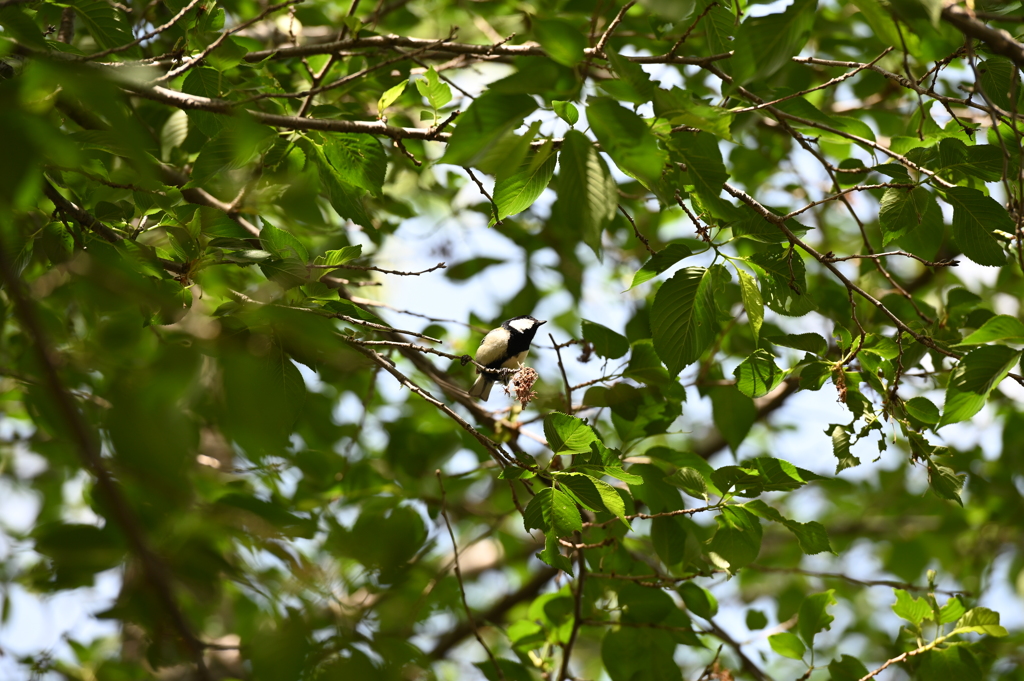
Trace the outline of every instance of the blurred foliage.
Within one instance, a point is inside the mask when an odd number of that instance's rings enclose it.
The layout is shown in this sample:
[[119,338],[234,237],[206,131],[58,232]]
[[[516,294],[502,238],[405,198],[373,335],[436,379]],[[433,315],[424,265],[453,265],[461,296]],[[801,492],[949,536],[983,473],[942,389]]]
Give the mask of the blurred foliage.
[[[0,630],[14,621],[12,590],[47,599],[117,574],[119,594],[96,618],[117,633],[9,659],[23,673],[74,679],[702,679],[834,678],[1024,679],[1019,598],[1024,587],[1024,414],[1020,407],[1024,241],[1020,2],[795,0],[789,5],[690,0],[520,2],[175,0],[164,2],[0,1],[0,491],[39,506],[28,525],[15,526],[0,505]],[[587,376],[578,387],[546,374],[527,408],[492,412],[467,398],[467,353],[496,322],[542,308],[571,343],[534,350]],[[511,252],[402,273],[380,256],[417,216],[502,234]],[[378,302],[400,276],[457,281],[502,310],[498,319],[430,319],[402,316]],[[790,425],[769,416],[808,394],[844,405],[840,423],[797,422],[830,463],[816,472],[793,465],[775,445]],[[522,289],[481,286],[493,267],[522,263]],[[611,288],[606,317],[583,319],[578,306]],[[990,446],[953,446],[974,422]],[[1009,631],[984,603],[1018,614]]]

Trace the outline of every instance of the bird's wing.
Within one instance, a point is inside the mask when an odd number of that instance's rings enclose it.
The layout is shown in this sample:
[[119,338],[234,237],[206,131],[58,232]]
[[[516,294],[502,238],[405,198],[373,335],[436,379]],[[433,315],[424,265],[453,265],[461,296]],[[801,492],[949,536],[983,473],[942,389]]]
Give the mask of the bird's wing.
[[488,365],[502,358],[502,355],[506,352],[509,336],[509,332],[503,328],[499,327],[490,331],[483,339],[477,351],[475,358],[477,362],[484,365]]

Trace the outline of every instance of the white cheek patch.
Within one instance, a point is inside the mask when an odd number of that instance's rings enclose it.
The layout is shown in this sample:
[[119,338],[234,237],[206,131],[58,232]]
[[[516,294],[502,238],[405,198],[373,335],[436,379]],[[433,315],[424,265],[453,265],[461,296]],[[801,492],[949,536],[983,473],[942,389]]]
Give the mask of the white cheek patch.
[[476,354],[476,361],[482,364],[489,364],[499,358],[504,353],[508,343],[509,334],[508,331],[499,327],[489,332],[482,341]]
[[509,326],[510,326],[520,332],[525,332],[529,330],[535,326],[535,321],[528,319],[522,319],[509,322]]

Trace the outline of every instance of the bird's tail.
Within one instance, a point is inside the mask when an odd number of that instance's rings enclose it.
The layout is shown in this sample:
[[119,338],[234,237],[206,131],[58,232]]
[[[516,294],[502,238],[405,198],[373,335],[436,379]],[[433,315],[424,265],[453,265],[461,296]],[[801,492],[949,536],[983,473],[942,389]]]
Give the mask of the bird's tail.
[[469,391],[470,396],[481,400],[486,401],[493,385],[493,381],[488,379],[484,374],[479,374]]

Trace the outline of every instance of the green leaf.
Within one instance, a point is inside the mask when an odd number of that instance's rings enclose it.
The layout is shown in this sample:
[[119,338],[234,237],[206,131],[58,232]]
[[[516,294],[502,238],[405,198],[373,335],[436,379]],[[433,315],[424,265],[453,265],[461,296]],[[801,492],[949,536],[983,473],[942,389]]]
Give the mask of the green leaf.
[[894,613],[899,617],[915,625],[919,625],[923,620],[933,620],[933,610],[927,601],[922,598],[916,598],[904,590],[894,589],[897,601],[892,607]]
[[833,453],[838,461],[836,471],[837,474],[843,470],[857,466],[861,463],[860,459],[852,454],[851,449],[850,434],[850,430],[848,426],[834,424],[830,424],[825,432],[832,438]]
[[101,47],[105,49],[116,47],[132,42],[133,38],[130,25],[126,20],[124,13],[113,6],[101,0],[67,0],[65,6],[73,7],[90,34]]
[[768,393],[779,385],[785,377],[785,373],[775,363],[775,357],[764,350],[756,350],[733,370],[737,381],[736,387],[742,394],[752,398],[760,397]]
[[718,138],[708,132],[679,132],[672,134],[669,140],[669,146],[674,156],[687,165],[687,174],[690,179],[687,183],[693,185],[695,193],[704,207],[716,218],[730,219],[734,210],[731,204],[720,197],[723,186],[728,176],[718,143]]
[[651,257],[635,274],[629,290],[652,279],[667,270],[678,262],[692,255],[691,249],[682,243],[670,243]]
[[545,548],[536,556],[541,560],[548,565],[573,576],[572,564],[570,560],[561,554],[560,546],[557,536],[552,533],[547,533],[545,537]]
[[761,500],[753,500],[744,504],[744,508],[754,513],[760,517],[780,524],[787,528],[797,539],[802,552],[808,555],[813,555],[825,552],[836,554],[831,546],[824,526],[815,521],[801,523],[785,517],[777,510],[769,506]]
[[933,425],[938,423],[940,418],[939,409],[931,401],[924,397],[918,396],[906,401],[904,405],[908,413],[914,418],[926,424]]
[[768,637],[769,644],[774,651],[780,655],[792,659],[801,660],[806,651],[806,647],[797,635],[789,632],[784,632],[773,634]]
[[695,97],[692,93],[674,86],[669,90],[658,88],[654,90],[653,108],[656,116],[666,120],[674,126],[684,126],[708,132],[716,137],[732,141],[730,128],[734,115],[729,110],[709,104]]
[[717,614],[718,610],[718,602],[714,595],[709,591],[692,582],[685,582],[678,587],[677,591],[682,598],[687,609],[694,614],[703,619],[709,619]]
[[[437,72],[431,65],[423,78],[419,78],[415,82],[418,91],[428,102],[428,103],[435,111],[440,109],[450,102],[452,98],[451,87],[445,82],[441,81]],[[463,122],[461,117],[459,123]]]
[[593,344],[594,350],[598,356],[609,359],[617,359],[625,355],[629,349],[629,342],[626,337],[600,324],[584,319],[581,323],[583,338]]
[[610,46],[605,46],[605,52],[609,62],[616,75],[626,83],[633,92],[639,96],[639,101],[634,103],[641,103],[649,101],[654,97],[655,86],[648,75],[639,64],[621,55]]
[[763,629],[767,626],[768,622],[767,616],[762,611],[754,609],[751,609],[747,611],[745,618],[745,623],[748,629],[752,631],[755,631]]
[[264,225],[260,233],[260,240],[265,250],[270,252],[280,259],[294,258],[302,262],[308,261],[308,253],[301,242],[288,232],[277,228],[264,221]]
[[473,166],[487,157],[492,148],[501,140],[521,125],[525,117],[536,109],[537,105],[533,98],[523,94],[503,94],[487,91],[476,99],[456,120],[457,126],[450,139],[446,150],[440,162],[463,166]]
[[444,271],[445,276],[452,281],[465,281],[469,279],[490,267],[496,265],[504,264],[506,261],[501,259],[484,257],[478,257],[447,267]]
[[764,318],[764,303],[755,278],[748,274],[740,268],[736,268],[740,285],[741,296],[753,337],[756,343],[759,337]]
[[558,484],[568,490],[578,503],[595,512],[605,511],[622,520],[626,526],[631,527],[625,516],[625,504],[619,494],[611,485],[585,473],[571,472],[553,472],[552,474]]
[[362,245],[356,245],[354,246],[347,246],[340,249],[327,251],[324,255],[317,257],[314,264],[321,265],[334,266],[344,264],[361,256],[362,252]]
[[531,157],[527,157],[518,172],[496,180],[493,198],[498,208],[498,220],[504,220],[507,216],[515,215],[529,208],[540,196],[548,185],[554,173],[557,155],[551,151],[541,151]]
[[1008,347],[991,345],[977,348],[963,357],[952,371],[947,385],[946,398],[939,427],[969,419],[982,409],[989,394],[1019,361],[1021,352]]
[[828,666],[828,670],[831,677],[831,681],[858,681],[869,674],[868,670],[860,660],[848,655],[842,655],[841,659],[830,662]]
[[784,12],[758,17],[749,17],[741,25],[736,37],[733,64],[733,74],[736,85],[743,85],[752,81],[767,78],[789,63],[792,57],[797,55],[809,38],[814,22],[817,0],[795,0]]
[[698,359],[710,345],[718,331],[715,296],[717,290],[715,268],[723,270],[720,265],[709,269],[697,267],[684,268],[663,284],[656,294],[651,310],[651,328],[655,348],[659,356],[673,376]]
[[914,676],[922,681],[948,681],[952,679],[982,679],[985,675],[971,650],[962,644],[955,644],[945,648],[936,648],[924,653]]
[[[4,27],[2,38],[12,38],[21,44],[38,51],[45,51],[49,49],[42,32],[33,19],[17,6],[5,6],[0,9],[0,26]],[[4,53],[8,53],[5,48]]]
[[348,183],[328,159],[322,147],[305,137],[298,137],[296,144],[317,169],[320,181],[328,197],[333,208],[342,216],[368,229],[373,229],[373,225],[370,217],[366,210],[363,199],[364,193],[357,187]]
[[709,560],[718,567],[732,573],[756,560],[760,549],[763,530],[757,516],[742,507],[726,506],[717,518],[718,529],[708,544],[707,551]]
[[538,529],[546,533],[553,532],[558,537],[564,537],[582,529],[582,521],[575,502],[566,493],[556,489],[544,488],[537,493],[531,500],[524,511],[524,526],[527,532],[532,529]]
[[804,263],[799,254],[794,252],[791,257],[789,251],[777,246],[767,248],[764,252],[752,255],[749,260],[750,264],[760,270],[758,273],[762,281],[762,294],[768,307],[777,313],[789,316],[801,316],[815,309],[815,304],[807,292]]
[[378,140],[374,136],[349,133],[334,133],[325,137],[324,153],[342,180],[348,184],[365,190],[376,196],[380,196],[387,169],[386,153]]
[[579,121],[579,113],[577,108],[571,101],[553,100],[551,103],[556,114],[571,126],[573,126]]
[[790,334],[779,336],[769,336],[764,339],[773,344],[800,350],[814,354],[823,357],[827,355],[828,349],[828,343],[822,336],[816,333],[806,333],[802,334]]
[[804,599],[799,611],[798,628],[800,636],[808,646],[813,646],[813,641],[816,634],[825,630],[829,630],[834,617],[826,611],[828,606],[837,604],[834,594],[834,590],[830,590],[812,595]]
[[665,482],[679,488],[692,497],[708,501],[709,497],[707,484],[701,472],[693,468],[687,467],[681,467],[671,475],[665,478]]
[[752,399],[744,395],[734,386],[715,386],[706,391],[712,402],[714,424],[719,432],[734,452],[739,448],[757,419],[757,410]]
[[931,235],[941,234],[943,226],[942,214],[934,195],[922,187],[916,187],[910,190],[901,188],[888,188],[882,198],[879,213],[879,224],[882,230],[883,247],[923,225]]
[[586,453],[591,451],[591,442],[599,441],[597,436],[589,425],[581,419],[553,411],[544,418],[544,432],[550,448],[556,454]]
[[993,199],[978,190],[965,187],[953,187],[945,190],[945,199],[953,208],[952,235],[957,245],[966,256],[980,265],[993,266],[1003,266],[1006,262],[1007,258],[1000,241],[994,233],[994,229],[1013,235],[1015,226],[1006,209]]
[[534,23],[534,29],[538,40],[545,51],[554,61],[568,67],[572,67],[582,61],[587,43],[586,36],[579,30],[575,24],[563,19],[536,19]]
[[161,129],[160,141],[161,153],[161,159],[166,162],[169,161],[171,150],[180,146],[186,139],[188,132],[188,116],[186,112],[182,110],[177,110],[171,113]]
[[587,106],[588,121],[602,148],[623,171],[642,180],[648,188],[658,182],[667,159],[665,153],[659,148],[657,140],[643,119],[614,100],[606,97],[590,97]]
[[962,340],[958,345],[979,345],[996,342],[1024,343],[1024,324],[1015,317],[1008,315],[997,315],[986,320],[982,326]]
[[622,627],[617,629],[609,629],[602,640],[601,647],[601,657],[609,678],[613,681],[682,681],[682,674],[679,666],[673,659],[676,643],[669,631],[648,628]]
[[558,198],[552,210],[552,216],[567,229],[579,230],[582,239],[599,257],[601,252],[601,236],[605,228],[610,225],[617,209],[617,186],[605,163],[589,139],[579,131],[571,130],[565,135],[560,156],[559,187]]
[[1000,614],[984,607],[975,607],[968,611],[956,624],[954,628],[956,632],[963,633],[969,632],[1000,637],[1008,636],[1007,630],[999,624],[1000,620]]
[[941,498],[956,502],[962,507],[963,503],[960,495],[964,484],[965,475],[956,473],[953,469],[946,466],[935,464],[929,461],[928,470],[928,479],[931,489]]
[[406,79],[391,88],[390,88],[382,94],[378,101],[377,107],[378,111],[378,118],[383,118],[384,111],[394,103],[404,92],[410,80]]
[[640,0],[640,5],[650,12],[659,16],[670,22],[677,23],[681,22],[691,16],[696,5],[696,0]]
[[958,597],[953,597],[948,600],[946,604],[940,609],[939,618],[939,624],[944,624],[956,621],[962,617],[966,613],[966,609]]

